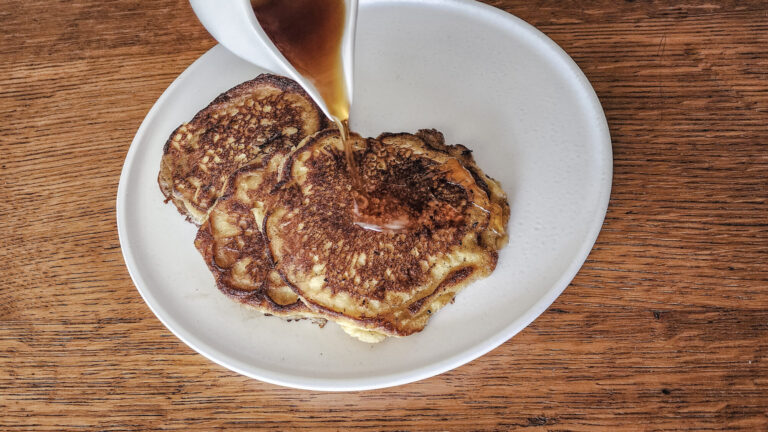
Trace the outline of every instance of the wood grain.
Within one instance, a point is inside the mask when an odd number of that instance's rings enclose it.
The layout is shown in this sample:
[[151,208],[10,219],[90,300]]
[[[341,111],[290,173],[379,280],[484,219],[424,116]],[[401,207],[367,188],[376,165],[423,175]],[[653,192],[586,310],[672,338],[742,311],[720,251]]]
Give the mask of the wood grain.
[[148,430],[277,429],[464,430],[768,430],[768,4],[763,0],[727,1],[489,1],[542,29],[574,58],[592,82],[608,117],[615,159],[613,192],[604,228],[585,266],[553,306],[522,333],[482,358],[435,378],[391,389],[356,393],[322,393],[285,389],[242,377],[204,359],[171,335],[144,305],[125,269],[116,232],[114,203],[122,162],[136,129],[157,97],[182,70],[214,44],[184,1],[0,1],[0,226],[0,430]]

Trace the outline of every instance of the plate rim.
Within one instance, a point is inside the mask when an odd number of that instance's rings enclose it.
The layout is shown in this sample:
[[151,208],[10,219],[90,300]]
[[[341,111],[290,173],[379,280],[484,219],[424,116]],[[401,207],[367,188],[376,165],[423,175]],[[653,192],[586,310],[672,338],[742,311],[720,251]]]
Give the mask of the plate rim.
[[472,0],[360,0],[365,7],[380,4],[412,4],[463,9],[469,13],[488,15],[486,19],[506,21],[505,26],[515,27],[544,44],[568,69],[579,84],[580,89],[587,97],[585,110],[596,116],[597,136],[595,146],[606,159],[606,178],[600,186],[599,203],[593,210],[592,224],[579,250],[561,276],[543,296],[522,315],[491,337],[450,357],[411,370],[361,379],[318,378],[282,373],[245,364],[203,342],[187,331],[161,306],[147,289],[136,261],[129,240],[124,212],[130,171],[138,152],[139,144],[148,132],[149,126],[167,100],[185,78],[199,68],[204,58],[214,51],[224,49],[221,45],[215,45],[200,56],[172,81],[145,116],[132,141],[122,166],[115,204],[118,234],[122,255],[132,281],[145,303],[166,328],[189,347],[211,361],[237,373],[271,384],[304,390],[325,391],[357,391],[392,387],[426,379],[446,372],[470,362],[488,353],[516,335],[542,314],[566,289],[583,265],[595,244],[603,225],[609,204],[613,177],[613,158],[611,137],[604,111],[597,95],[587,77],[574,61],[558,44],[532,25],[506,11]]

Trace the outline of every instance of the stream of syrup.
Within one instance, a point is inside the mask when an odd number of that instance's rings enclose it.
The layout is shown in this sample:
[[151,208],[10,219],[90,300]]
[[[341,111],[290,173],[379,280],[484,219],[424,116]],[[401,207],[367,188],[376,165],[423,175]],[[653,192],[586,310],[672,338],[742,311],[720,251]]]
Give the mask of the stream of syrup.
[[350,106],[342,64],[341,45],[344,33],[346,14],[345,0],[251,0],[251,5],[260,24],[273,43],[301,75],[309,79],[318,90],[339,130],[344,149],[348,172],[352,182],[352,192],[355,224],[364,228],[379,231],[398,231],[409,227],[409,219],[402,215],[373,216],[378,213],[369,207],[371,202],[368,196],[361,176],[361,172],[353,153],[353,144],[350,138],[349,120]]
[[[403,207],[394,198],[382,197],[372,200],[366,190],[358,164],[354,157],[353,142],[350,138],[349,120],[350,104],[343,70],[341,49],[346,17],[345,0],[251,0],[251,5],[260,24],[273,43],[301,75],[309,79],[318,90],[339,130],[344,147],[346,164],[352,184],[353,210],[354,223],[363,228],[377,231],[396,232],[408,229],[415,223],[405,211],[394,210]],[[471,174],[455,159],[451,159],[444,167],[450,181],[464,187],[471,187],[474,183]],[[472,204],[488,212],[489,202],[473,200]]]

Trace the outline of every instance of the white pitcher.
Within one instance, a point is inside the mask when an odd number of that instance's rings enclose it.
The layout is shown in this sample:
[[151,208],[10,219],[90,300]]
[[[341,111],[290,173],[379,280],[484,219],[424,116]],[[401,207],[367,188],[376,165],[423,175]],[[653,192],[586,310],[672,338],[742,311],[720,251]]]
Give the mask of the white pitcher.
[[[218,42],[238,57],[276,74],[290,77],[301,85],[329,118],[333,118],[319,92],[311,82],[296,71],[271,41],[257,20],[249,0],[190,0],[192,8],[203,25]],[[354,41],[358,0],[345,0],[346,12],[344,31],[341,44],[342,65],[350,106],[353,93],[353,67]]]

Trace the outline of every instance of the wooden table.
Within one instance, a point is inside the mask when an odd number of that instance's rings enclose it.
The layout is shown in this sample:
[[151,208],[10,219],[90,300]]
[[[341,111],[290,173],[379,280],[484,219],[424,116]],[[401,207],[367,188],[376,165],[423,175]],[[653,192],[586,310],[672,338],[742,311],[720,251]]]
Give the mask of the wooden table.
[[570,53],[589,78],[601,100],[609,122],[615,158],[613,192],[604,228],[587,262],[564,294],[531,326],[491,353],[455,370],[424,381],[385,390],[336,394],[285,389],[246,378],[204,359],[174,337],[148,309],[131,282],[122,259],[115,224],[115,196],[122,163],[136,129],[155,100],[179,73],[214,44],[184,1],[81,1],[1,0],[0,7],[0,279],[0,430],[63,430],[87,426],[102,430],[172,429],[177,430],[322,428],[500,430],[529,427],[533,430],[768,430],[768,4],[764,1],[490,1],[538,27]]

